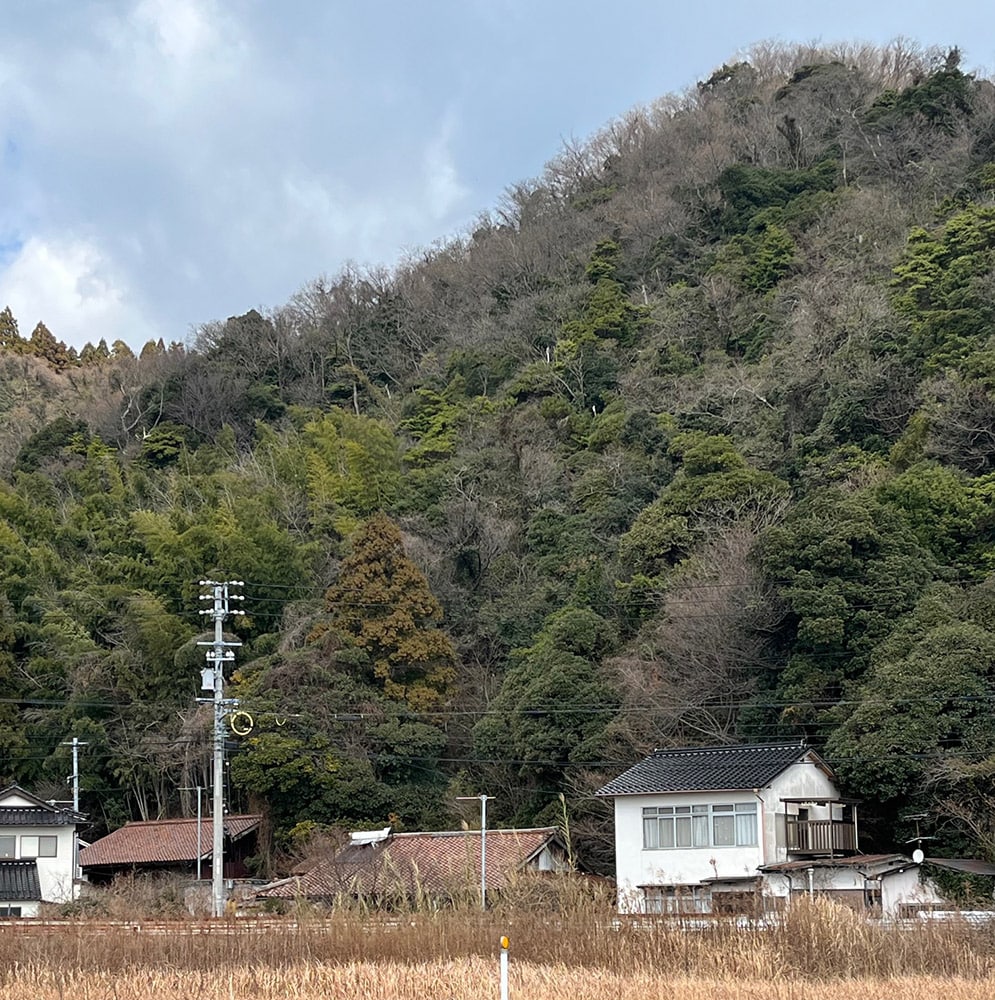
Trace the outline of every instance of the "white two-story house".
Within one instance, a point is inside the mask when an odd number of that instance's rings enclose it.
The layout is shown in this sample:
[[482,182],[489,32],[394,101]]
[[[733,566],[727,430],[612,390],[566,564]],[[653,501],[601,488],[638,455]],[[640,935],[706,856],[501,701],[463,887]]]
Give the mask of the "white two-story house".
[[657,750],[600,789],[597,795],[614,798],[617,886],[621,913],[689,913],[758,912],[773,897],[783,897],[805,886],[804,878],[771,877],[762,868],[793,861],[843,859],[858,853],[855,803],[840,796],[834,772],[812,749],[796,743]]
[[65,903],[76,898],[78,886],[74,857],[76,824],[83,819],[77,813],[41,800],[15,784],[0,790],[0,918],[37,916],[42,902]]

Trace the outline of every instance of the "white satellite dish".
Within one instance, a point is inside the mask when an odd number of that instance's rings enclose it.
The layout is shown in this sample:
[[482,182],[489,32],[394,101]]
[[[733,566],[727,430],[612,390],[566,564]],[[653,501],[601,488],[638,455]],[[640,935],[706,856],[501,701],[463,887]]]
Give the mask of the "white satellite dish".
[[918,848],[912,852],[912,860],[917,864],[922,864],[924,860],[924,852]]

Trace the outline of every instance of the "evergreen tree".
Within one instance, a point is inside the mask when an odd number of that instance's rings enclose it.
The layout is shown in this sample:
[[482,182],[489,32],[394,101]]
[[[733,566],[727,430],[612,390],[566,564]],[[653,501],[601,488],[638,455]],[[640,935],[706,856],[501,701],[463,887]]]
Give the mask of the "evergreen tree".
[[19,334],[17,321],[8,305],[0,313],[0,348],[16,353],[23,353],[27,344]]
[[74,359],[74,352],[70,351],[62,341],[57,340],[44,323],[40,321],[35,327],[28,342],[28,350],[37,357],[47,362],[58,370],[68,367]]
[[451,639],[440,627],[442,607],[430,590],[426,578],[404,552],[400,531],[386,515],[379,513],[364,523],[354,537],[351,554],[343,560],[338,582],[326,592],[326,600],[337,627],[364,656],[389,697],[407,702],[415,710],[426,710],[439,706],[450,692],[456,678],[456,653]]

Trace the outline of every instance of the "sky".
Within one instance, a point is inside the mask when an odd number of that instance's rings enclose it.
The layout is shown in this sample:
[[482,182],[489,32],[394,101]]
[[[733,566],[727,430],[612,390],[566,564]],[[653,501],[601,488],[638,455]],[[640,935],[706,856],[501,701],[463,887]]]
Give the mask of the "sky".
[[309,280],[337,275],[345,265],[388,266],[464,228],[498,204],[509,185],[537,176],[566,142],[581,141],[629,109],[684,90],[760,42],[862,41],[883,44],[900,36],[926,46],[961,47],[965,67],[990,75],[995,64],[995,23],[986,2],[861,0],[814,4],[801,0],[656,0],[251,0],[0,0],[0,309],[9,304],[25,337],[39,320],[68,345],[121,339],[137,348],[148,340],[189,341],[201,323],[282,305]]

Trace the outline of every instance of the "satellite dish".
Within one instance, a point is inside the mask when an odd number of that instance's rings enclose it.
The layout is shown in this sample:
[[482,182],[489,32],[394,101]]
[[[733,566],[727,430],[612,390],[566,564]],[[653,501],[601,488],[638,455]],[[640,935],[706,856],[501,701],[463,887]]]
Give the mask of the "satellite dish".
[[912,860],[917,864],[921,864],[924,860],[924,852],[918,848],[912,852]]

